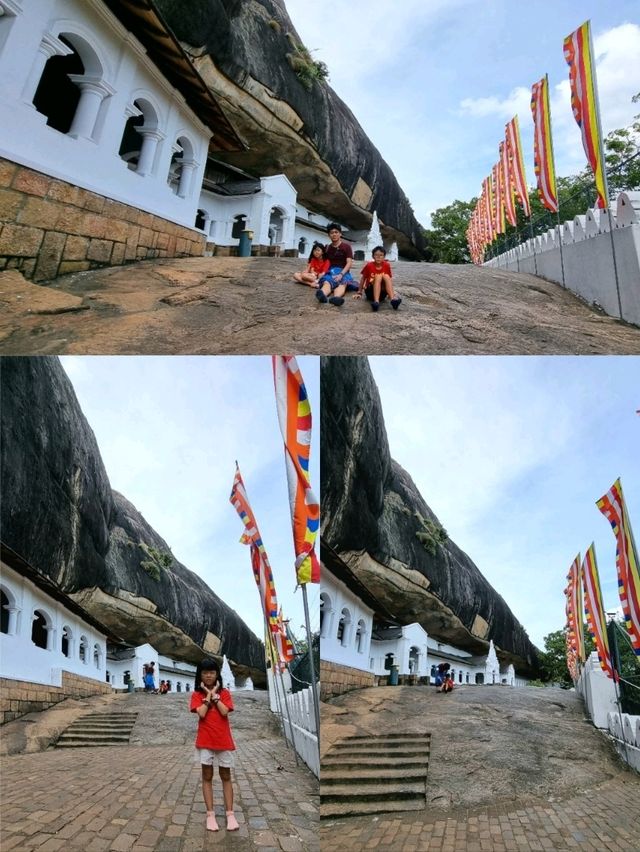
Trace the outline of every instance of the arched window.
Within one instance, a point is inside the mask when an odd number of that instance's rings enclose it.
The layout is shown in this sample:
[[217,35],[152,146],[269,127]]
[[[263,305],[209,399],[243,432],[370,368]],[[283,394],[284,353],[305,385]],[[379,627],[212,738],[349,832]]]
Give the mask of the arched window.
[[47,125],[60,132],[78,138],[93,139],[99,113],[106,98],[115,92],[105,81],[103,66],[93,46],[86,38],[76,32],[62,31],[57,36],[52,33],[45,34],[40,45],[37,62],[42,61],[43,67],[33,98],[33,103],[37,111],[46,116]]
[[73,635],[71,630],[69,626],[65,625],[62,630],[61,645],[61,650],[63,655],[68,658],[71,656],[72,648],[72,641]]
[[270,245],[277,245],[283,242],[284,230],[284,224],[285,216],[282,210],[277,207],[271,208],[270,216],[269,229],[268,229]]
[[409,653],[409,670],[411,674],[417,674],[419,670],[419,662],[420,652],[419,648],[415,646],[411,646]]
[[431,678],[435,679],[437,675],[437,668],[435,664],[432,664],[430,674]]
[[78,85],[70,79],[70,75],[83,75],[86,71],[80,55],[67,38],[60,36],[59,41],[70,51],[65,55],[54,55],[47,61],[33,100],[36,110],[47,117],[47,125],[60,132],[65,134],[69,132],[79,103],[81,91]]
[[185,687],[185,691],[188,692],[190,691],[190,687],[189,683],[186,683]]
[[242,231],[246,229],[246,225],[247,217],[245,214],[241,214],[234,217],[231,235],[232,239],[239,239],[241,235]]
[[80,661],[87,665],[88,661],[88,641],[85,635],[80,637],[79,650],[79,657]]
[[463,674],[461,670],[459,673],[459,683],[462,683],[463,681]]
[[10,602],[8,597],[4,590],[0,589],[0,633],[9,634],[9,618],[10,614],[9,612]]
[[142,176],[153,172],[156,152],[159,141],[165,137],[158,129],[159,121],[156,109],[146,98],[139,97],[128,107],[126,113],[128,117],[124,128],[119,150],[119,155],[127,164],[128,168]]
[[198,208],[195,221],[195,228],[202,230],[206,230],[206,224],[207,216],[206,211]]
[[304,237],[302,237],[299,242],[298,247],[298,251],[300,255],[302,255],[306,254],[307,248],[307,239]]
[[50,625],[46,615],[42,610],[35,610],[33,615],[31,639],[36,646],[47,650],[48,645]]
[[173,192],[180,197],[185,197],[189,194],[191,187],[191,177],[197,164],[194,158],[194,153],[193,146],[187,136],[180,136],[176,140],[173,146],[173,151],[168,172],[167,181]]
[[346,646],[348,643],[349,626],[351,622],[351,616],[349,610],[345,606],[342,610],[338,625],[337,634],[337,638],[342,646]]
[[181,692],[182,690],[182,685],[180,681],[176,683],[176,690],[177,692]]
[[331,599],[328,593],[323,591],[320,595],[320,639],[324,638],[330,633],[330,627],[331,617],[333,610]]
[[484,674],[482,673],[477,673],[475,676],[475,682],[477,685],[484,684]]
[[93,649],[93,663],[95,667],[99,670],[101,667],[101,655],[102,657],[100,645],[96,642]]
[[361,261],[365,260],[365,252],[361,250],[356,250],[354,253],[354,260],[357,261]]
[[366,633],[366,626],[364,620],[360,619],[358,622],[356,632],[356,649],[358,653],[364,653],[365,647],[365,643],[364,641]]

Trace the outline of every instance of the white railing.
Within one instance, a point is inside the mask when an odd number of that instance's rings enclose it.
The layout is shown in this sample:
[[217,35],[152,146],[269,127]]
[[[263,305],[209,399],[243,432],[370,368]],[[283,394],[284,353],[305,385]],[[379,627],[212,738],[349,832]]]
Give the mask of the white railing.
[[280,717],[283,731],[287,739],[299,756],[314,774],[318,778],[320,770],[319,755],[319,745],[313,703],[313,696],[311,687],[293,694],[290,690],[290,676],[286,671],[282,680],[279,675],[274,682],[270,668],[268,674],[268,680],[271,710]]

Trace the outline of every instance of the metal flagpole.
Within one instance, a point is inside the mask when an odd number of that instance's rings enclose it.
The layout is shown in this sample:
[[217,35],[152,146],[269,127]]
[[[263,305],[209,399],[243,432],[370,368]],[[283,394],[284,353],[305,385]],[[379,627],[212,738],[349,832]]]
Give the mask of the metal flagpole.
[[306,582],[302,587],[305,621],[309,654],[313,701],[316,726],[317,742],[319,751],[320,743],[320,711],[314,660],[308,603],[306,587]]
[[[296,764],[299,765],[298,753],[295,744],[295,737],[288,706],[284,682],[277,657],[277,651],[267,623],[267,632],[271,653],[271,661],[274,685],[276,693],[276,702],[278,706],[285,740],[287,747],[293,748]],[[291,734],[291,747],[289,744],[286,734],[286,730],[284,722],[284,715],[282,711],[282,701],[284,702],[286,712],[287,720]],[[280,683],[282,690],[282,700],[281,702],[278,690],[278,685],[276,673],[276,668],[280,677]]]
[[[595,104],[596,124],[597,129],[599,154],[602,167],[605,195],[606,207],[608,213],[610,240],[611,238],[612,257],[620,319],[622,319],[622,310],[620,289],[615,246],[613,235],[613,221],[609,194],[608,179],[604,151],[597,82],[597,75],[594,67],[592,71]],[[590,21],[589,23],[589,46],[591,59],[594,60],[595,56]]]
[[[265,617],[265,637],[268,644],[268,652],[267,649],[267,644],[265,644],[265,650],[268,654],[272,674],[277,710],[281,723],[282,732],[287,748],[290,747],[286,734],[283,715],[281,707],[280,697],[278,691],[278,686],[276,678],[274,657],[269,628]],[[268,681],[268,674],[267,676],[267,683]]]
[[287,699],[287,695],[284,683],[282,672],[280,668],[279,661],[277,661],[276,664],[280,678],[280,681],[282,689],[283,699],[286,710],[287,720],[291,734],[291,742],[295,757],[296,765],[299,765],[298,754],[295,743],[295,736],[294,729],[291,718]]

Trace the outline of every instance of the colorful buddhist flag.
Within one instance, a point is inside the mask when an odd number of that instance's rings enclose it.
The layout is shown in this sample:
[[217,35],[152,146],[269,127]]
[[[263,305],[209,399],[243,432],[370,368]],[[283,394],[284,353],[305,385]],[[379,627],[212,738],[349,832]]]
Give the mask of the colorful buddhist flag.
[[597,197],[596,207],[605,208],[609,205],[607,199],[604,156],[600,129],[599,125],[595,66],[591,44],[590,22],[588,21],[564,39],[564,55],[569,68],[569,75],[571,91],[571,103],[574,117],[580,128],[586,157],[595,177]]
[[608,642],[607,628],[594,547],[593,542],[587,551],[582,566],[582,573],[584,589],[584,604],[588,630],[595,643],[597,652],[601,667],[606,674],[617,682],[619,678],[614,668]]
[[630,522],[627,512],[620,479],[617,479],[611,488],[596,504],[599,509],[610,522],[616,539],[616,563],[619,592],[625,623],[635,655],[640,656],[640,577],[638,557]]
[[285,457],[293,532],[297,581],[301,584],[320,581],[320,566],[314,549],[319,523],[319,504],[310,485],[309,463],[312,428],[312,416],[305,386],[295,356],[273,356],[273,372],[278,418],[285,445]]
[[493,211],[494,204],[493,197],[493,188],[491,174],[483,181],[483,193],[485,201],[485,225],[486,229],[487,243],[492,242],[495,238],[496,234],[495,229],[495,221]]
[[568,647],[572,651],[576,661],[585,662],[585,651],[582,618],[583,607],[582,602],[582,591],[581,576],[580,555],[578,554],[571,566],[567,576],[568,584],[566,589],[567,641]]
[[499,147],[501,167],[502,188],[501,188],[504,201],[504,208],[507,220],[512,227],[515,227],[517,223],[515,205],[514,188],[514,184],[511,178],[511,172],[506,141],[500,143]]
[[539,198],[546,209],[557,213],[559,209],[556,182],[551,129],[551,121],[548,88],[548,78],[546,74],[541,80],[533,85],[532,89],[531,108],[534,126],[534,168],[537,181]]
[[531,214],[531,210],[522,149],[518,117],[517,115],[505,126],[506,143],[510,177],[518,199],[523,208],[525,216],[529,218]]
[[504,201],[503,203],[502,190],[501,165],[499,160],[492,168],[493,207],[494,233],[496,236],[505,233]]
[[230,497],[230,501],[238,513],[244,524],[244,532],[240,539],[241,543],[250,545],[251,551],[251,562],[255,580],[258,587],[266,624],[271,632],[278,631],[278,605],[273,577],[267,554],[262,541],[253,512],[250,506],[243,481],[237,464]]

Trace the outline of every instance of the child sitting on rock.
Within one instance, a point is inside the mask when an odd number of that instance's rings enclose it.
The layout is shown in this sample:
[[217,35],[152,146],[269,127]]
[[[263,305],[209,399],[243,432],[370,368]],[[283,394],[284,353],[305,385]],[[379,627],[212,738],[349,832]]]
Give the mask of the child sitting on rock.
[[294,273],[294,281],[316,288],[318,287],[320,278],[328,272],[331,264],[325,255],[324,245],[318,242],[314,242],[308,261],[306,269],[302,272]]
[[328,302],[338,307],[344,305],[344,294],[348,288],[357,288],[350,272],[353,261],[353,253],[350,245],[342,240],[342,229],[337,223],[331,223],[326,227],[330,242],[325,249],[325,254],[330,264],[329,271],[321,278],[319,287],[316,293],[316,298],[322,303]]
[[376,246],[372,251],[373,260],[367,263],[362,270],[359,289],[354,298],[360,298],[364,289],[365,296],[371,303],[371,307],[374,312],[378,311],[381,302],[388,296],[393,309],[397,311],[402,299],[396,296],[393,288],[391,267],[386,258],[386,252],[383,246]]

